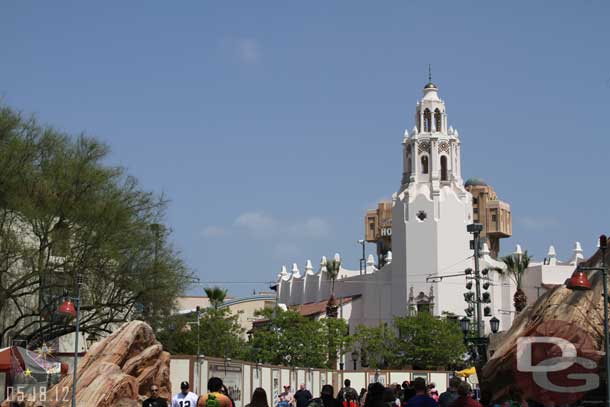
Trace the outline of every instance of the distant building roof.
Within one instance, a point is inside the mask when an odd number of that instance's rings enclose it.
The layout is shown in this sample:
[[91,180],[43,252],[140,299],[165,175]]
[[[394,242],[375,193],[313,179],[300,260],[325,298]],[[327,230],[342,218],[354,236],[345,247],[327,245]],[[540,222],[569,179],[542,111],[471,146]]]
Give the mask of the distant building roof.
[[[293,310],[306,317],[313,317],[325,313],[328,300],[319,302],[304,304],[292,307],[289,309]],[[356,296],[345,297],[336,299],[337,302],[344,305],[361,296],[359,295],[354,295]]]
[[465,183],[464,185],[467,187],[470,186],[487,186],[487,185],[483,180],[479,178],[473,177],[474,178],[469,178]]

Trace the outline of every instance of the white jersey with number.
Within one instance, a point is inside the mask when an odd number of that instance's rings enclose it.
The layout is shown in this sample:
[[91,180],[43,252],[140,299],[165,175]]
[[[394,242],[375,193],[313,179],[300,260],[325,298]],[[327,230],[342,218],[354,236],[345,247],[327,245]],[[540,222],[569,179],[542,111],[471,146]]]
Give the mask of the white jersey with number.
[[197,407],[198,395],[192,392],[187,393],[186,395],[181,392],[175,395],[172,399],[171,407]]

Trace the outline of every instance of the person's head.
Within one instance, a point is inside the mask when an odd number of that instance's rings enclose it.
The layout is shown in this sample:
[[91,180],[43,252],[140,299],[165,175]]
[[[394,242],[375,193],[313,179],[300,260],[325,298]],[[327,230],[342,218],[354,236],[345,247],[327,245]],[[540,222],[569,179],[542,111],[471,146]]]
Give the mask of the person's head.
[[327,384],[323,386],[322,385],[321,393],[321,397],[324,398],[332,398],[334,394],[334,390],[332,385]]
[[379,401],[379,402],[383,401],[384,397],[385,387],[380,383],[376,382],[369,384],[369,387],[367,395],[367,403],[371,403]]
[[383,394],[383,401],[388,403],[392,403],[395,401],[395,397],[394,393],[391,388],[385,388]]
[[285,392],[287,393],[290,392],[290,385],[284,385],[283,387]]
[[351,385],[351,380],[349,379],[345,379],[344,382],[345,387],[350,387]]
[[462,380],[457,377],[452,377],[449,382],[449,386],[451,390],[456,391],[461,383],[462,383]]
[[407,380],[403,381],[402,386],[403,389],[407,389],[409,386],[409,381],[405,381]]
[[461,382],[457,389],[457,390],[459,396],[464,397],[470,395],[471,391],[471,386],[466,382]]
[[429,389],[435,389],[435,383],[431,382],[428,386]]
[[251,403],[250,403],[252,407],[268,407],[268,402],[266,392],[264,389],[259,387],[255,389],[252,396]]
[[151,397],[156,398],[160,397],[159,396],[159,392],[160,390],[158,385],[154,384],[152,384],[149,389],[150,391]]
[[412,383],[414,388],[416,392],[417,393],[421,394],[425,393],[427,389],[425,379],[419,377],[412,381]]
[[187,394],[188,394],[190,387],[189,383],[186,381],[182,381],[180,386],[181,390],[181,393],[186,395]]
[[301,383],[299,389],[304,391],[306,389],[305,384]]
[[223,380],[217,377],[213,377],[208,380],[208,384],[207,387],[209,392],[220,392],[223,388]]

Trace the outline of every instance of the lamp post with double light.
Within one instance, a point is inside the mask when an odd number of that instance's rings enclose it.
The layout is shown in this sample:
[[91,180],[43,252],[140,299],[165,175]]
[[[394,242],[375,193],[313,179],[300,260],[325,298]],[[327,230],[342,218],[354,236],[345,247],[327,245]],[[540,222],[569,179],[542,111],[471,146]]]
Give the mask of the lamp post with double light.
[[71,406],[76,407],[76,396],[77,374],[78,361],[80,320],[81,300],[81,288],[83,281],[81,274],[77,274],[76,279],[76,297],[71,297],[66,294],[63,302],[58,309],[58,313],[68,316],[72,318],[76,318],[75,325],[75,331],[73,365],[73,372],[72,395]]
[[[489,342],[489,338],[483,335],[478,335],[478,331],[472,329],[473,327],[469,318],[464,316],[460,321],[460,327],[464,335],[464,341],[467,346],[474,349],[473,355],[474,357],[475,365],[481,366],[484,365],[487,359],[487,346]],[[499,330],[499,325],[500,321],[494,316],[490,321],[491,333],[496,334]]]
[[599,245],[601,252],[601,267],[587,267],[578,265],[571,278],[567,280],[567,288],[574,290],[591,290],[591,284],[585,272],[586,271],[601,271],[603,280],[604,335],[604,347],[606,378],[606,390],[605,403],[606,407],[610,407],[610,353],[609,340],[610,334],[609,330],[608,313],[609,300],[608,295],[608,268],[606,262],[606,251],[608,247],[607,235],[601,235],[599,238]]

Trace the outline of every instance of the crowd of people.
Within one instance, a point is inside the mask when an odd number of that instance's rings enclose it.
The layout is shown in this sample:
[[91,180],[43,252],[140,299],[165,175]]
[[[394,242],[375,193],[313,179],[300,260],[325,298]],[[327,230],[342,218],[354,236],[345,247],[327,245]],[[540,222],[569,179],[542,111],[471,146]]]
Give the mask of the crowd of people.
[[[265,389],[259,387],[254,390],[250,403],[244,407],[483,407],[480,403],[472,397],[472,390],[469,384],[457,378],[452,378],[449,382],[449,388],[444,393],[439,394],[435,387],[434,383],[427,384],[423,378],[417,378],[410,382],[406,381],[401,385],[395,385],[387,387],[380,383],[371,383],[367,389],[363,389],[359,392],[351,386],[351,381],[346,379],[343,386],[336,395],[333,386],[328,384],[322,386],[319,397],[314,397],[304,384],[300,385],[299,390],[293,393],[287,384],[284,389],[270,405]],[[191,391],[189,383],[185,381],[181,383],[181,392],[173,396],[170,407],[236,407],[222,379],[213,377],[208,380],[207,393],[200,396]],[[159,396],[159,387],[153,384],[150,388],[150,397],[143,402],[143,407],[168,407],[167,401]]]

